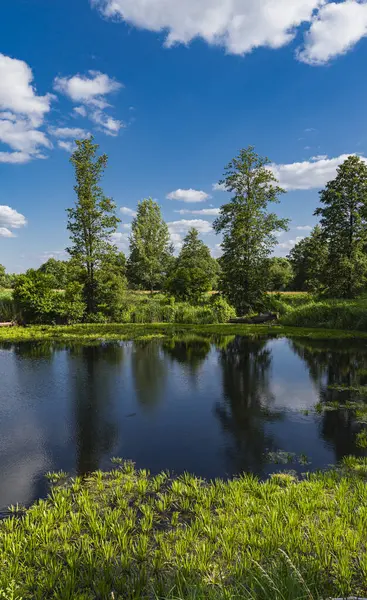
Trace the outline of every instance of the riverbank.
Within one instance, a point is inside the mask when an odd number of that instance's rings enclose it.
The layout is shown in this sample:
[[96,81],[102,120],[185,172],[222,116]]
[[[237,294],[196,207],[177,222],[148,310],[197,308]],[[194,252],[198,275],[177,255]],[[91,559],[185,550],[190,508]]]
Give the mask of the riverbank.
[[367,595],[366,554],[367,462],[346,458],[344,470],[310,475],[299,481],[289,474],[279,474],[262,483],[249,474],[234,480],[208,483],[188,475],[172,480],[164,473],[151,478],[146,471],[136,471],[131,463],[122,463],[109,473],[98,472],[85,479],[65,480],[63,474],[51,477],[56,485],[47,499],[38,502],[22,515],[16,515],[0,523],[0,597],[19,600],[56,598],[60,600],[125,599],[213,599],[294,600]]
[[309,338],[318,339],[338,339],[367,338],[367,332],[295,327],[290,327],[279,325],[244,325],[234,324],[198,325],[170,324],[160,323],[156,324],[82,324],[66,326],[37,326],[0,328],[0,342],[45,341],[44,340],[83,343],[118,340],[142,340],[172,338],[187,335],[200,335],[204,336],[227,335],[261,336],[266,335]]

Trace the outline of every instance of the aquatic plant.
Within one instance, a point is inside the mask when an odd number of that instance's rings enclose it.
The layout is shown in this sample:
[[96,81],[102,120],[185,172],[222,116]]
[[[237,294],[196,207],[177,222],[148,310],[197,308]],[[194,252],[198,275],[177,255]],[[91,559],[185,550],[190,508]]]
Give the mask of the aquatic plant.
[[367,472],[367,462],[352,459],[343,463],[338,471],[310,475],[299,481],[293,473],[279,473],[262,483],[249,474],[227,482],[217,480],[209,483],[188,474],[172,480],[166,472],[153,477],[145,470],[137,471],[132,464],[115,460],[116,468],[108,473],[97,472],[85,478],[76,477],[63,483],[64,473],[47,498],[36,503],[22,516],[12,516],[0,523],[0,589],[5,597],[19,600],[74,599],[147,599],[151,598],[217,600],[225,598],[292,600],[367,594],[365,548],[367,540],[366,523],[367,487],[363,478]]

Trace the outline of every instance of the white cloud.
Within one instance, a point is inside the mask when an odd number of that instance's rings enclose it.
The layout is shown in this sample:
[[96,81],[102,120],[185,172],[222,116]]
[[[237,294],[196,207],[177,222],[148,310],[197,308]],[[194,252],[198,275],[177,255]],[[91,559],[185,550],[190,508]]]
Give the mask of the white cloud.
[[73,152],[76,146],[75,145],[73,142],[67,141],[58,140],[58,142],[57,143],[59,148],[68,152],[71,153]]
[[83,117],[87,117],[97,125],[99,130],[108,135],[113,136],[117,136],[120,130],[124,126],[123,122],[112,117],[104,112],[104,109],[112,106],[106,99],[107,95],[120,90],[123,86],[121,83],[98,71],[89,71],[87,76],[78,74],[73,76],[65,77],[57,77],[54,81],[54,89],[59,92],[67,96],[70,100],[81,104],[73,109],[75,113]]
[[311,231],[312,229],[312,227],[308,225],[304,225],[306,226],[296,226],[295,229],[299,231]]
[[212,190],[215,191],[227,191],[226,187],[224,183],[221,184],[217,183],[213,183],[215,184],[212,184]]
[[73,110],[76,114],[83,117],[87,117],[87,111],[85,107],[83,106],[76,106],[78,107],[74,107]]
[[178,189],[167,194],[166,198],[172,200],[177,200],[182,201],[188,203],[196,203],[203,202],[210,198],[210,195],[203,191],[195,190],[190,188],[185,190],[183,189]]
[[186,214],[212,216],[216,216],[220,214],[220,209],[218,208],[208,208],[210,209],[190,210],[186,209],[176,210],[174,212],[182,215]]
[[166,35],[165,46],[171,46],[177,43],[187,44],[197,37],[204,39],[208,44],[221,45],[230,53],[241,54],[249,52],[258,47],[279,48],[291,42],[296,34],[296,28],[306,21],[310,21],[314,10],[322,4],[323,0],[199,0],[156,0],[148,2],[144,0],[91,0],[93,4],[99,8],[106,17],[119,18],[137,27],[157,32],[165,31]]
[[117,246],[119,250],[120,250],[125,253],[127,253],[129,249],[129,233],[116,232],[111,235],[111,242]]
[[93,111],[90,115],[90,119],[95,123],[100,126],[99,129],[106,134],[112,136],[118,136],[119,130],[125,126],[123,122],[112,117],[98,109]]
[[304,238],[303,236],[298,236],[294,239],[290,239],[284,242],[278,244],[277,248],[290,251],[294,246]]
[[39,153],[40,147],[52,148],[52,145],[46,136],[44,132],[33,128],[28,119],[20,118],[16,121],[4,119],[0,121],[0,141],[8,145],[14,150],[28,154],[36,157]]
[[82,139],[86,138],[89,134],[87,131],[81,128],[58,127],[52,127],[48,129],[52,135],[59,138],[63,138]]
[[306,34],[304,47],[298,54],[300,60],[313,65],[325,64],[335,57],[345,53],[349,50],[361,39],[367,35],[367,3],[362,0],[347,0],[343,2],[331,2],[321,7],[318,13],[313,20],[310,29]]
[[4,227],[0,227],[0,237],[11,238],[16,236],[9,230],[10,229]]
[[187,233],[190,228],[196,228],[201,234],[212,233],[213,231],[211,223],[205,220],[199,219],[195,219],[189,220],[184,219],[176,221],[169,222],[167,223],[170,233]]
[[0,163],[17,164],[23,164],[29,162],[33,157],[27,153],[21,152],[0,152]]
[[[281,186],[288,190],[305,190],[315,188],[321,188],[329,181],[335,178],[338,166],[342,164],[351,154],[344,154],[334,158],[316,157],[308,161],[286,164],[275,164],[270,167],[273,172],[279,181]],[[367,159],[361,157],[366,163]]]
[[128,216],[135,217],[136,217],[137,212],[127,207],[121,207],[120,210],[121,213]]
[[5,205],[0,205],[0,225],[3,226],[16,229],[25,226],[27,222],[25,217],[14,209],[9,206]]
[[45,114],[50,111],[50,106],[53,96],[49,94],[42,96],[38,96],[33,85],[33,74],[31,69],[24,61],[16,59],[0,54],[0,109],[8,110],[17,115],[22,115],[28,118],[33,127],[37,127],[42,124]]
[[0,237],[11,238],[15,237],[15,234],[10,230],[21,228],[27,224],[26,218],[20,213],[10,207],[6,205],[0,205]]
[[115,92],[121,89],[122,84],[109,77],[109,76],[100,72],[92,70],[88,72],[89,76],[77,75],[66,77],[57,77],[54,81],[54,89],[59,92],[67,96],[73,101],[93,105],[101,109],[105,108],[108,104],[104,96],[112,92]]

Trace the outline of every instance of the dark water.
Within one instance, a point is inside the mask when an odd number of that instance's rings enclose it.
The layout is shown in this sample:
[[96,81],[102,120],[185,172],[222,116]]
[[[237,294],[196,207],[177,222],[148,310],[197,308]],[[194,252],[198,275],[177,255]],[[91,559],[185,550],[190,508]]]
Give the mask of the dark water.
[[[319,402],[353,399],[351,393],[328,390],[328,384],[359,385],[367,383],[367,342],[362,340],[297,340],[235,337],[227,337],[169,342],[115,343],[93,346],[59,346],[42,343],[4,345],[0,346],[0,508],[19,502],[27,505],[47,491],[44,473],[59,469],[80,474],[99,468],[108,469],[112,455],[128,458],[153,472],[168,469],[178,474],[186,470],[210,478],[231,476],[247,470],[263,477],[280,468],[301,471],[325,467],[348,454],[364,455],[365,451],[356,447],[356,436],[363,426],[357,423],[351,411],[340,410],[317,413],[312,409]],[[282,450],[297,454],[293,463],[285,466],[269,463],[268,451]],[[306,467],[297,460],[301,454],[306,454],[311,464]]]

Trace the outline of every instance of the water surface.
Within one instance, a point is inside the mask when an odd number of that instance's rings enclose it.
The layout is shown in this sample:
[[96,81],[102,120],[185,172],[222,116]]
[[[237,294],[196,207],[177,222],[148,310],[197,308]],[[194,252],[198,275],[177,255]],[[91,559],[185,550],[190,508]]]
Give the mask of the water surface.
[[[347,454],[364,455],[365,451],[356,446],[356,436],[362,427],[348,410],[314,412],[315,403],[354,399],[352,392],[339,392],[327,388],[331,385],[365,385],[367,381],[367,345],[365,340],[319,340],[231,336],[171,341],[105,343],[97,346],[64,346],[48,343],[1,344],[0,349],[0,508],[17,503],[28,504],[48,491],[44,473],[57,470],[81,474],[100,468],[109,469],[111,456],[124,457],[153,472],[168,469],[177,474],[188,471],[207,478],[232,476],[247,470],[263,477],[280,468],[297,470],[323,468],[338,461]],[[286,466],[269,463],[269,453],[279,450],[295,453],[294,462]],[[306,468],[298,459],[305,454],[310,463]]]

